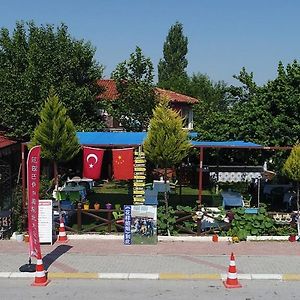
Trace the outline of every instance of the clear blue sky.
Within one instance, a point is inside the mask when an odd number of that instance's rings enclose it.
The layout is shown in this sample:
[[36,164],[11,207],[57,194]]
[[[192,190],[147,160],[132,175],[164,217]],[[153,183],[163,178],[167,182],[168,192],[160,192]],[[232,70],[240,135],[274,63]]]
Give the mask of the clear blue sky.
[[104,77],[109,78],[111,72],[118,63],[128,58],[137,46],[141,47],[144,55],[151,58],[157,74],[157,64],[162,55],[163,45],[170,27],[177,21],[182,22],[184,29],[184,33],[188,38],[188,73],[206,73],[213,81],[223,80],[230,84],[239,84],[231,76],[238,73],[244,65],[248,71],[253,71],[255,80],[259,85],[275,77],[279,60],[283,61],[284,65],[300,58],[300,0],[253,0],[249,1],[235,0],[85,0],[8,0],[0,2],[0,27],[13,29],[17,20],[34,20],[37,25],[51,24],[58,25],[63,21],[69,28],[69,32],[74,38],[88,40],[97,48],[95,59],[105,66]]

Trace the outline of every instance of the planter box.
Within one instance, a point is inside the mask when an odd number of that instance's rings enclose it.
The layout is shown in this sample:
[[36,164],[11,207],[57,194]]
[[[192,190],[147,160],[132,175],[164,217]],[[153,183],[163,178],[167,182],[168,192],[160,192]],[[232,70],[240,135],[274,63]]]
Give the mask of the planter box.
[[247,241],[288,241],[289,237],[290,236],[247,236],[246,242]]

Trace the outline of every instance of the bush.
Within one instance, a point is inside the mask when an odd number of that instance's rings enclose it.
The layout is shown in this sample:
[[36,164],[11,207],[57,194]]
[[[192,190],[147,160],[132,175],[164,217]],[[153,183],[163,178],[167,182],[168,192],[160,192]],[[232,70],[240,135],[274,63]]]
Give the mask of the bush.
[[275,223],[273,219],[269,217],[266,210],[264,206],[259,208],[259,209],[257,214],[249,214],[245,213],[245,208],[238,208],[232,210],[234,217],[231,223],[231,227],[228,232],[228,235],[233,237],[236,236],[240,240],[246,240],[247,236],[254,235],[254,236],[263,235],[268,235],[275,231]]

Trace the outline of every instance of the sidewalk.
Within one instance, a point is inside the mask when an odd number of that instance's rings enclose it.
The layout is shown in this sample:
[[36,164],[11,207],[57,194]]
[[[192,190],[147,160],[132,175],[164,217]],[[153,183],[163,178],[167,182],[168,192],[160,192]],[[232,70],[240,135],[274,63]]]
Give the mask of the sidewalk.
[[[122,236],[75,236],[69,235],[69,242],[64,244],[58,243],[51,245],[42,245],[44,268],[48,270],[49,278],[102,278],[135,279],[139,278],[148,279],[215,279],[226,278],[231,252],[235,254],[238,275],[239,279],[257,279],[300,280],[300,242],[291,243],[287,241],[281,242],[274,241],[270,242],[242,242],[234,244],[227,241],[213,242],[194,237],[190,238],[176,238],[161,237],[157,245],[138,245],[124,246]],[[0,277],[34,277],[34,273],[19,273],[19,267],[28,262],[28,243],[21,243],[11,240],[1,240],[0,245]]]

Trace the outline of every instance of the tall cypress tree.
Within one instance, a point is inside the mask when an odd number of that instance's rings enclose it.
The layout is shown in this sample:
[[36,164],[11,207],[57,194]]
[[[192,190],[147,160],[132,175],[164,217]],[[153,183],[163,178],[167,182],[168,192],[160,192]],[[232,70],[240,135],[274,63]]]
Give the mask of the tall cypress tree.
[[164,88],[183,92],[184,86],[188,82],[188,77],[185,70],[188,64],[186,57],[188,50],[188,39],[183,34],[183,25],[177,21],[170,29],[163,47],[163,54],[164,58],[159,60],[158,69],[158,86]]
[[[178,113],[169,107],[168,100],[163,97],[154,110],[152,120],[151,118],[147,137],[144,143],[144,149],[147,159],[158,165],[164,169],[164,180],[167,181],[167,167],[173,167],[178,164],[188,155],[191,145],[188,139],[188,132],[183,129],[183,120]],[[165,198],[166,205],[168,205],[166,196]]]
[[53,162],[54,172],[54,177],[57,184],[57,166],[58,162],[69,161],[79,152],[80,148],[74,125],[71,119],[68,117],[66,109],[60,101],[53,88],[51,88],[45,104],[40,113],[40,121],[38,125],[35,129],[30,143],[30,147],[37,145],[41,145],[42,149],[41,156]]
[[300,172],[300,144],[296,144],[293,148],[283,167],[283,172],[291,179],[296,182],[297,186],[297,204],[298,216],[299,214],[299,192]]

